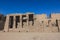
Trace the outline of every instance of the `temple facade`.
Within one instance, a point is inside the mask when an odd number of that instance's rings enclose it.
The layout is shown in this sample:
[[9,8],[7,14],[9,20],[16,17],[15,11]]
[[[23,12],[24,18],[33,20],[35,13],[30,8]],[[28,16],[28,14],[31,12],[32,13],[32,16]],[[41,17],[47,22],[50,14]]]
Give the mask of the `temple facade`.
[[60,32],[60,14],[54,14],[54,13],[50,15],[50,18],[47,17],[46,14],[35,14],[31,13],[28,13],[24,14],[10,14],[6,15],[6,18],[4,27],[4,31],[7,32],[13,32],[17,31],[18,32]]

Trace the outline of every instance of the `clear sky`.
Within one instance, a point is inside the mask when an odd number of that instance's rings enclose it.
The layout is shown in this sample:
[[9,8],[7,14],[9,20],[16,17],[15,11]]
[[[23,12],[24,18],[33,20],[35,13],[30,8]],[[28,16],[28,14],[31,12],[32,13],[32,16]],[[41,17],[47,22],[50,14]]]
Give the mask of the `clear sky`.
[[51,13],[59,13],[60,11],[60,0],[0,0],[0,13],[4,14],[4,15],[12,13],[21,13],[30,12],[34,12],[35,14],[39,14],[46,13],[48,15]]

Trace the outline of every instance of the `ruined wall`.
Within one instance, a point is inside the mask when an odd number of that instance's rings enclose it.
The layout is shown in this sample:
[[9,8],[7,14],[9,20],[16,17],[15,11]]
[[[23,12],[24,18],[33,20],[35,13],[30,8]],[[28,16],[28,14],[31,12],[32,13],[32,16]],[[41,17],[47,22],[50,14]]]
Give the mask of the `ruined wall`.
[[60,14],[59,13],[57,14],[51,14],[51,15],[52,24],[56,24],[55,27],[57,24],[58,30],[59,32],[60,30]]
[[[9,14],[6,18],[4,29],[4,31],[10,31],[10,30],[9,26],[7,25],[9,22],[9,17],[12,16],[13,16],[13,25],[14,23],[13,28],[11,28],[12,31],[27,32],[60,32],[60,14],[51,14],[51,18],[47,18],[46,14],[35,14],[37,15],[30,13],[32,14],[29,13],[27,14]],[[19,17],[20,22],[17,23],[17,28],[15,28],[16,23],[15,25],[16,18],[14,17],[19,16],[20,18]],[[30,15],[30,16],[29,17],[29,15]]]

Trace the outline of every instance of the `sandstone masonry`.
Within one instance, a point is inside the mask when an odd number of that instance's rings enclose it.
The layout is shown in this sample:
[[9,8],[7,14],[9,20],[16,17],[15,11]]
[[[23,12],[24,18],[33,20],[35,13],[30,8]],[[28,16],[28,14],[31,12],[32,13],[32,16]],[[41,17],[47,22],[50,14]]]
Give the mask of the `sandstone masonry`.
[[25,14],[8,14],[6,17],[5,25],[4,26],[4,31],[7,32],[16,32],[14,31],[23,32],[60,32],[60,14],[59,13],[55,14],[54,13],[50,15],[52,16],[49,18],[47,18],[46,14],[35,14],[31,13],[27,13]]

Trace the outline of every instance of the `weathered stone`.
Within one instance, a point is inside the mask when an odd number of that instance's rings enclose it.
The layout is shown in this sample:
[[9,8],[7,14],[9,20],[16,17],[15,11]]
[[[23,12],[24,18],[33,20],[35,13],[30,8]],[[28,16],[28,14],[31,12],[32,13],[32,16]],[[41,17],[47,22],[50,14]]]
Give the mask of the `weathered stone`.
[[[10,14],[6,16],[6,22],[5,22],[4,31],[8,32],[7,31],[19,31],[19,32],[59,32],[60,31],[60,14],[51,14],[51,17],[50,18],[47,18],[47,16],[45,14],[41,14],[41,15],[39,14],[39,15],[35,15],[31,13],[27,13],[27,14]],[[10,18],[10,16],[13,16],[13,18]],[[11,19],[12,19],[12,23],[8,21],[11,21]],[[20,17],[17,19],[16,16]],[[10,20],[9,20],[10,19]],[[18,20],[19,20],[19,21]],[[11,25],[12,24],[12,25]],[[10,26],[9,25],[10,25]],[[11,28],[10,28],[11,27]],[[11,29],[11,30],[10,30]]]

